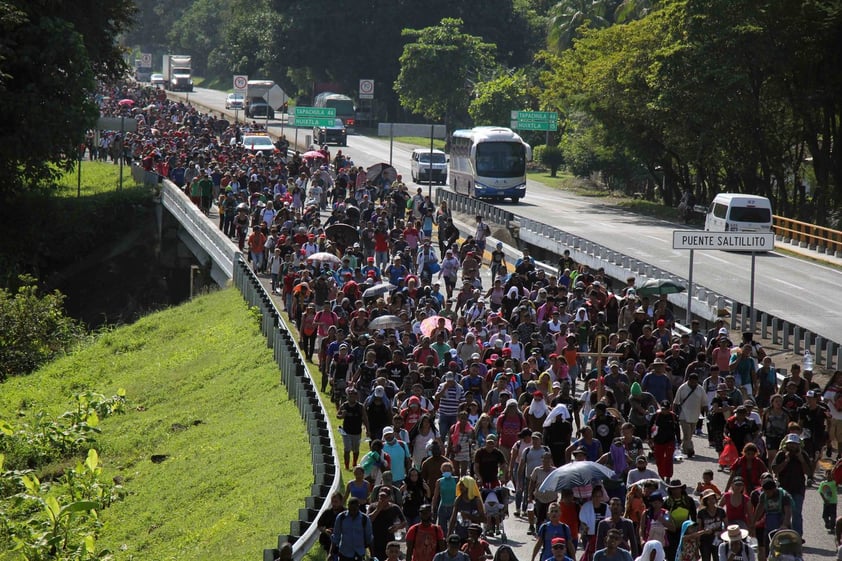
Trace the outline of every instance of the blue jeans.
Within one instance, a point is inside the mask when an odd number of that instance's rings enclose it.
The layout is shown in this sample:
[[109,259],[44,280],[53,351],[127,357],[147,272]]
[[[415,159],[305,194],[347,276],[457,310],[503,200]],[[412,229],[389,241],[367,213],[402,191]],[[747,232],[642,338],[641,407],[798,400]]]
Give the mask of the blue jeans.
[[446,535],[448,531],[449,522],[453,511],[454,505],[446,505],[440,504],[438,509],[437,516],[437,521],[438,525],[442,528]]
[[449,433],[451,426],[457,422],[457,415],[443,415],[439,412],[439,433],[442,437],[444,439],[448,438]]

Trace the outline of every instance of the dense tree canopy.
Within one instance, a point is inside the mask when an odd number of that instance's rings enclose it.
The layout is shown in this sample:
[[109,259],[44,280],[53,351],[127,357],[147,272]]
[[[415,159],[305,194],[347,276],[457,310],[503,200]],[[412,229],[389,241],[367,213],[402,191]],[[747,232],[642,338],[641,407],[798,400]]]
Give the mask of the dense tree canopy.
[[446,124],[464,118],[474,86],[493,68],[495,45],[483,42],[481,38],[462,32],[462,20],[445,17],[439,25],[419,30],[405,29],[403,34],[416,40],[405,45],[403,53],[400,58],[401,69],[395,84],[395,90],[399,94],[402,105],[414,113],[422,115],[430,119],[444,119]]
[[116,38],[130,23],[133,13],[132,0],[117,0],[106,3],[90,0],[5,0],[0,3],[0,89],[0,170],[6,182],[3,193],[7,195],[15,190],[53,177],[57,170],[72,165],[76,146],[84,137],[85,130],[94,123],[98,112],[89,97],[93,92],[96,78],[113,78],[124,74],[126,68]]

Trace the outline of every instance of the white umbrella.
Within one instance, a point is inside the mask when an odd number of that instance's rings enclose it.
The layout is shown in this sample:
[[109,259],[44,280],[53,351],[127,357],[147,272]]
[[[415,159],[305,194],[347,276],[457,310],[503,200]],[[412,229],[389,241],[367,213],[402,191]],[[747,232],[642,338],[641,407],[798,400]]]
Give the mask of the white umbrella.
[[318,263],[340,264],[341,260],[336,255],[326,252],[318,252],[311,255],[307,258],[307,261],[320,262]]

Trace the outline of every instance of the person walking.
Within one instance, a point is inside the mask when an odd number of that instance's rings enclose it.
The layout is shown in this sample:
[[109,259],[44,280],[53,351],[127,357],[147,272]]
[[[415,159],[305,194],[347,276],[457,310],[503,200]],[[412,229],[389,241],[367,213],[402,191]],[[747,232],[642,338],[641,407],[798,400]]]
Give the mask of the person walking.
[[682,435],[681,450],[689,459],[696,455],[692,439],[700,416],[707,413],[708,405],[707,396],[699,382],[699,374],[694,371],[689,374],[687,382],[679,386],[674,399],[675,413],[678,417]]
[[670,407],[670,401],[664,400],[659,411],[653,416],[650,422],[650,444],[653,450],[659,476],[669,483],[674,471],[673,456],[675,449],[675,443],[680,431],[678,419]]

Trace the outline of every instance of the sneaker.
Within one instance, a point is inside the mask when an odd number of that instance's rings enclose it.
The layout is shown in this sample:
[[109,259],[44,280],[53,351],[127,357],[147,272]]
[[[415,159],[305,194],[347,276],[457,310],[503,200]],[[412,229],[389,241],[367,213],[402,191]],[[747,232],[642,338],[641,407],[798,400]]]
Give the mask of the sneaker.
[[534,524],[530,524],[528,529],[527,532],[528,535],[534,535],[535,531],[535,527]]
[[519,510],[515,510],[514,515],[515,517],[519,517],[521,516],[521,512]]

